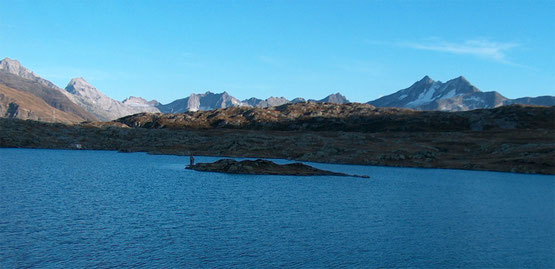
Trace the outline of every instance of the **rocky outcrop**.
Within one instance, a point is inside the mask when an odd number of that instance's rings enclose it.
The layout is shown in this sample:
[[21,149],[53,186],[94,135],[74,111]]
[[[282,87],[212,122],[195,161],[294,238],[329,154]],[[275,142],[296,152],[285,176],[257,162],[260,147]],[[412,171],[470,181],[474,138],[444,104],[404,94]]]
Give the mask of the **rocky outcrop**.
[[300,163],[296,163],[280,165],[270,161],[260,159],[254,160],[237,161],[232,159],[222,159],[212,163],[199,163],[185,168],[198,171],[227,173],[236,174],[274,175],[314,176],[322,176],[326,175],[335,176],[351,176],[368,178],[368,176],[349,175],[347,174],[328,171],[319,169]]

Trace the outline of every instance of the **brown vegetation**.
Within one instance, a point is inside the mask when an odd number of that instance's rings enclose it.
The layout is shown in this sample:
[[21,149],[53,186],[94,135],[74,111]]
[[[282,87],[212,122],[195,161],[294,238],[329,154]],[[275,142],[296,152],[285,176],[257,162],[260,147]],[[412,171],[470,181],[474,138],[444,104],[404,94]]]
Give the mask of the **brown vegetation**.
[[[182,114],[142,114],[107,123],[86,123],[79,125],[50,124],[37,122],[5,119],[0,119],[0,147],[63,148],[76,148],[78,143],[83,149],[102,149],[126,152],[144,151],[155,154],[198,155],[244,157],[277,158],[306,161],[353,164],[505,171],[529,173],[555,174],[555,135],[553,107],[532,107],[512,106],[503,108],[456,113],[438,112],[428,113],[403,110],[396,114],[394,109],[377,110],[379,120],[372,122],[371,117],[348,116],[342,123],[341,118],[328,117],[326,111],[308,111],[313,117],[298,116],[299,121],[292,121],[286,126],[283,122],[258,119],[259,123],[252,120],[240,126],[231,124],[245,117],[245,113],[230,113],[236,111],[248,112],[249,109],[239,108]],[[197,127],[175,125],[170,128],[168,122],[148,119],[171,119],[193,117],[198,115]],[[324,108],[343,110],[356,108],[358,104],[342,106],[324,104]],[[288,105],[254,113],[266,113],[281,117],[274,111],[287,110]],[[227,116],[224,120],[214,119],[218,114]],[[358,130],[353,123],[358,121],[362,122]],[[415,122],[429,123],[420,128]],[[373,111],[373,107],[362,105]],[[471,129],[485,129],[480,132]],[[340,123],[335,126],[329,122]],[[432,128],[439,125],[439,130]]]
[[19,91],[0,84],[0,117],[24,119],[28,119],[46,122],[54,122],[77,123],[83,121],[83,119],[74,114],[62,111],[51,106],[42,99],[32,94],[23,91]]
[[128,116],[115,121],[130,127],[156,129],[238,129],[294,131],[300,130],[323,131],[380,132],[478,131],[500,129],[555,129],[555,107],[527,106],[515,105],[461,112],[415,111],[410,109],[388,108],[377,108],[368,104],[353,103],[340,105],[327,103],[299,103],[267,108],[234,107],[209,111],[201,111],[176,114],[144,113]]

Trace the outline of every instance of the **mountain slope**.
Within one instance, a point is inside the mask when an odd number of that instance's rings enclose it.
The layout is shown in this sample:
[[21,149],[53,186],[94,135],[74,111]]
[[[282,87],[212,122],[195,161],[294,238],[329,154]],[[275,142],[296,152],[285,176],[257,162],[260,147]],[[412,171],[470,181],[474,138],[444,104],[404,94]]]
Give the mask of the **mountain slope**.
[[74,114],[62,111],[51,106],[42,99],[34,95],[27,92],[16,90],[0,84],[0,117],[9,118],[15,118],[27,120],[33,120],[47,122],[78,123],[84,120],[82,118]]
[[138,99],[128,100],[128,103],[134,103],[134,105],[128,105],[110,98],[101,92],[82,78],[73,78],[66,87],[66,95],[74,102],[78,104],[86,110],[93,114],[101,120],[106,121],[113,120],[125,116],[143,112],[160,112],[156,107],[146,105],[147,103],[143,106],[138,105]]
[[50,82],[39,77],[24,67],[17,61],[6,58],[0,62],[0,84],[1,84],[13,89],[26,92],[34,95],[42,99],[49,105],[62,111],[74,114],[84,120],[88,120],[93,121],[98,119],[95,116],[74,103],[63,93],[64,91]]

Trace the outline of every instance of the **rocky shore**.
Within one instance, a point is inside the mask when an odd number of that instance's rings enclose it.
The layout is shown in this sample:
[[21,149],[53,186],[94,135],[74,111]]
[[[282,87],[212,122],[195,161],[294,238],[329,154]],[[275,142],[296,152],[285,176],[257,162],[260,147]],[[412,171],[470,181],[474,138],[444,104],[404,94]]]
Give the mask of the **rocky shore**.
[[272,175],[283,175],[306,176],[322,176],[326,175],[335,176],[344,176],[368,178],[368,176],[352,175],[318,169],[311,166],[300,163],[295,163],[280,165],[271,161],[259,159],[255,160],[248,160],[238,161],[231,159],[222,159],[212,163],[199,163],[187,166],[186,169],[189,169],[197,171],[212,172],[216,172],[236,174]]
[[[555,107],[528,107],[518,106],[466,112],[459,114],[445,112],[421,113],[414,111],[403,111],[397,114],[389,110],[372,110],[372,106],[360,105],[310,105],[274,108],[301,115],[295,120],[274,121],[269,118],[250,119],[254,123],[261,122],[255,126],[231,127],[233,122],[241,122],[245,115],[233,110],[225,110],[164,115],[163,119],[175,118],[174,127],[149,117],[162,117],[156,114],[140,115],[118,121],[72,125],[10,119],[0,119],[0,147],[116,150],[122,152],[146,152],[154,154],[195,155],[227,157],[272,158],[313,162],[410,167],[443,168],[549,174],[555,174]],[[187,128],[181,125],[178,118],[187,118],[189,114],[201,117],[216,116],[207,119],[215,125]],[[275,113],[270,110],[265,112],[256,109],[256,113]]]

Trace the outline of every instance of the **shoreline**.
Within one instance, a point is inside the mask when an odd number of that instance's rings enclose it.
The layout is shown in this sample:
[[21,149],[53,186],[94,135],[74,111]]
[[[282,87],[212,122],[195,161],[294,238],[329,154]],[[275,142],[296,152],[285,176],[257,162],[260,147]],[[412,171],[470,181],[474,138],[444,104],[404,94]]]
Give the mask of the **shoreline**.
[[[431,169],[454,170],[484,172],[506,173],[513,174],[534,175],[551,176],[555,175],[555,173],[539,173],[519,172],[515,172],[500,170],[476,169],[455,168],[449,167],[436,167],[414,166],[388,165],[382,165],[378,164],[374,165],[370,164],[348,163],[342,163],[319,161],[308,161],[292,159],[252,156],[220,156],[196,154],[194,156],[224,159],[239,159],[252,160],[261,159],[273,161],[277,160],[284,161],[306,163],[338,165],[367,166],[389,168],[399,168],[422,169]],[[43,150],[56,150],[79,151],[107,151],[125,154],[136,153],[144,153],[150,155],[176,156],[183,157],[190,156],[187,154],[178,154],[164,153],[141,151],[122,151],[114,149],[86,149],[64,148],[35,148],[23,147],[19,148],[15,147],[0,147],[0,149],[20,149]],[[187,165],[185,161],[183,165]]]
[[555,175],[555,129],[505,129],[501,130],[436,132],[431,131],[409,132],[361,132],[296,130],[290,131],[229,129],[220,128],[197,130],[153,129],[110,126],[68,125],[8,119],[0,119],[0,148],[82,149],[97,150],[113,150],[121,152],[145,152],[150,154],[210,156],[221,157],[277,159],[293,160],[303,162],[400,167],[454,169]]

